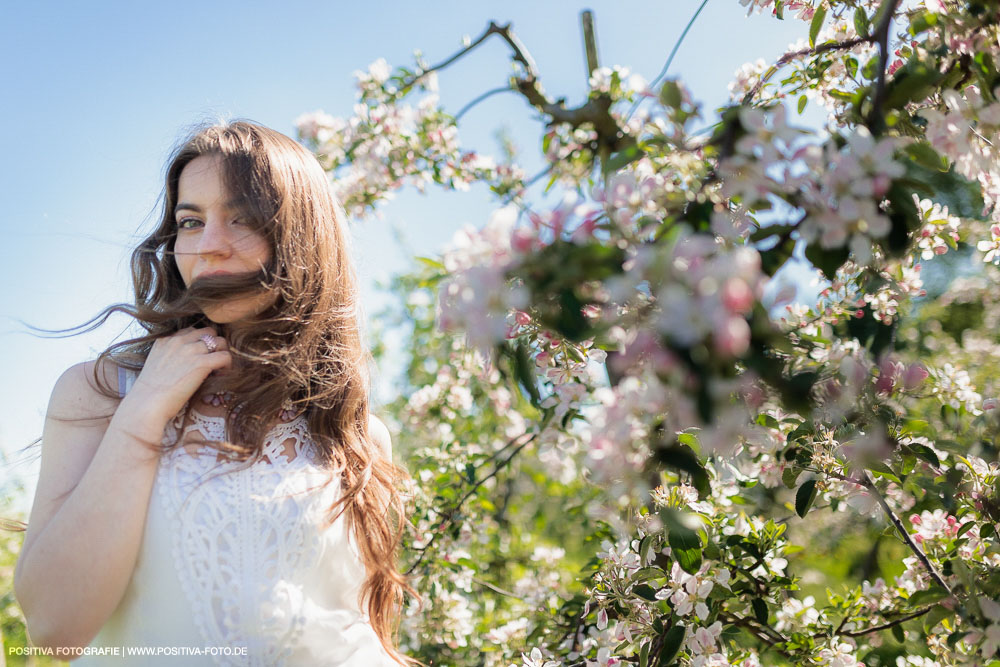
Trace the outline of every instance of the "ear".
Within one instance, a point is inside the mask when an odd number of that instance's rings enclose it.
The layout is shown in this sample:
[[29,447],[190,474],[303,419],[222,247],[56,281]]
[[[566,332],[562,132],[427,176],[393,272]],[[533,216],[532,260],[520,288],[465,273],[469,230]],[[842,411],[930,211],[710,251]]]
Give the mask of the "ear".
[[369,425],[369,432],[372,439],[379,448],[387,460],[392,461],[391,439],[389,430],[381,420],[374,415],[370,414]]

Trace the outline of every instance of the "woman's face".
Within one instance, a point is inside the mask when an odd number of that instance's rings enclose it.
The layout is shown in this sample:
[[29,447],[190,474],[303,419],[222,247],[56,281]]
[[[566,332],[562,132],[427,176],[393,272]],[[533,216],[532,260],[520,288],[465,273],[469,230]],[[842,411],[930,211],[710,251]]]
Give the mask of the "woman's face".
[[[221,168],[221,157],[217,155],[203,155],[194,159],[185,166],[180,174],[175,212],[176,236],[174,248],[176,265],[186,286],[190,286],[198,278],[217,273],[242,273],[259,271],[271,259],[271,249],[268,240],[250,225],[242,220],[230,205],[230,197],[225,188]],[[238,321],[258,314],[270,304],[273,298],[269,293],[258,295],[235,298],[228,302],[205,307],[205,314],[213,323],[222,324]]]

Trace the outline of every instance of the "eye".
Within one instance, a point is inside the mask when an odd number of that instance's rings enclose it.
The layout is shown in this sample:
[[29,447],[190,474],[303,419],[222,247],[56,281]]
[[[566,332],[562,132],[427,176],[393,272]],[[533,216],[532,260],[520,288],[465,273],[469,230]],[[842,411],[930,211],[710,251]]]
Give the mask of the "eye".
[[188,217],[177,221],[176,226],[180,229],[188,229],[192,228],[187,223],[199,224],[202,222],[196,218]]

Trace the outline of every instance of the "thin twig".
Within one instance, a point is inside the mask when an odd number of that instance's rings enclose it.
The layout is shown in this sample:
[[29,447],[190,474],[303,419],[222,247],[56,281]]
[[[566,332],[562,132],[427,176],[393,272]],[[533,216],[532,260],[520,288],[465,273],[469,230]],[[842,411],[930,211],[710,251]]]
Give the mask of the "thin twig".
[[928,607],[921,610],[905,615],[894,620],[878,626],[874,626],[861,631],[838,632],[837,634],[852,637],[858,637],[888,629],[908,621],[922,616],[928,613],[934,607]]
[[514,89],[509,86],[503,86],[485,92],[468,103],[460,110],[455,114],[454,119],[456,122],[468,111],[477,104],[493,95],[504,92],[513,91]]
[[719,615],[719,619],[726,623],[744,628],[751,632],[756,637],[785,657],[794,660],[795,656],[778,645],[786,642],[788,640],[768,626],[752,622],[750,619],[728,614],[724,612]]
[[476,577],[470,578],[473,582],[490,589],[502,595],[519,600],[523,602],[525,600],[517,595],[511,592],[501,588],[489,582],[483,580]]
[[920,547],[904,527],[901,520],[889,506],[865,469],[862,473],[865,484],[869,491],[876,499],[899,534],[907,545],[920,561],[933,580],[947,592],[950,597],[956,598],[954,593]]
[[815,471],[842,481],[852,483],[867,489],[869,485],[863,481],[853,478],[831,471]]

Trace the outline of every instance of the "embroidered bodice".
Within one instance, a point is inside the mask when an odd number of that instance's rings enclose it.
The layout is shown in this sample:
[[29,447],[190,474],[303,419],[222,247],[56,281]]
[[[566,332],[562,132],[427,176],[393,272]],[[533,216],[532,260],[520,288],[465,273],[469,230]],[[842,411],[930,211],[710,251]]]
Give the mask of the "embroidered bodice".
[[[210,445],[185,444],[162,455],[152,490],[139,560],[123,600],[91,646],[165,646],[246,647],[243,655],[209,655],[201,660],[184,658],[184,664],[256,665],[392,665],[357,598],[366,572],[343,514],[326,528],[328,509],[341,493],[340,475],[321,466],[303,414],[291,421],[275,425],[266,435],[262,458],[252,463],[221,459]],[[224,440],[224,418],[207,416],[187,406],[165,428],[164,443],[175,444],[183,433],[214,440]]]

